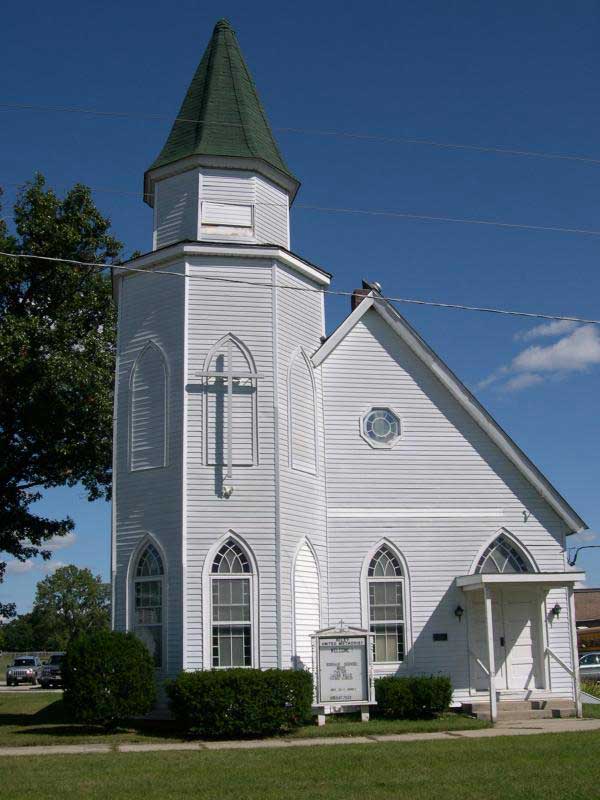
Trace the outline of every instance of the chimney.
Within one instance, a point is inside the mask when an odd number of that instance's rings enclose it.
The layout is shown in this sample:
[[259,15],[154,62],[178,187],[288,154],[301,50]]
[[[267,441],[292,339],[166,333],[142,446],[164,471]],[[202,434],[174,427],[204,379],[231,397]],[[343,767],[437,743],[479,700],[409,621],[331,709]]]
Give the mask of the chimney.
[[351,298],[351,310],[354,311],[362,301],[367,297],[371,290],[363,287],[364,288],[359,288],[353,291]]

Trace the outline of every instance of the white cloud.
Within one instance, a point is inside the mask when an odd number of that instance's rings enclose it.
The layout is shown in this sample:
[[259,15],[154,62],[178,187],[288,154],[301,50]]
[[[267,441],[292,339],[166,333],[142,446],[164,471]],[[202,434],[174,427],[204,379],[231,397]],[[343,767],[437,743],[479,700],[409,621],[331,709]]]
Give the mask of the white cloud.
[[46,543],[42,544],[42,548],[49,550],[52,552],[72,546],[76,540],[76,534],[72,532],[69,532],[62,536],[55,536]]
[[[600,364],[600,328],[591,324],[573,328],[556,342],[545,346],[539,345],[531,345],[518,354],[510,363],[495,370],[478,384],[477,389],[484,389],[494,384],[502,391],[513,392],[534,386],[548,379],[563,379],[569,374],[585,371],[592,367]],[[536,335],[544,336],[557,335],[556,326],[552,333],[540,333]],[[552,323],[537,328],[549,329]]]
[[34,564],[33,560],[29,559],[24,561],[20,561],[16,559],[10,560],[6,563],[6,574],[18,574],[28,572],[34,568]]
[[531,329],[519,332],[514,337],[515,340],[528,341],[540,338],[558,336],[569,332],[573,330],[577,327],[577,323],[569,320],[554,320],[540,324]]
[[66,563],[61,561],[46,561],[40,564],[38,568],[42,573],[46,574],[50,574],[62,567],[66,566]]

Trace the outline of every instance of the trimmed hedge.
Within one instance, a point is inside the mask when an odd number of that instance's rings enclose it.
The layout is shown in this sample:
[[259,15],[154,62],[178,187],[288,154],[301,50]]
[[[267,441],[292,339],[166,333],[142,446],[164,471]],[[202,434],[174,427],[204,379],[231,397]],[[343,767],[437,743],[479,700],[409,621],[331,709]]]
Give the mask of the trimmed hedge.
[[68,646],[62,670],[64,689],[64,703],[74,720],[84,723],[101,724],[109,728],[131,717],[144,715],[150,711],[156,699],[155,670],[153,660],[144,644],[134,634],[108,631],[101,631],[82,635],[71,641]]
[[450,704],[452,696],[452,686],[449,678],[445,676],[387,676],[375,679],[376,715],[392,719],[415,719],[432,717],[447,710]]
[[190,672],[182,672],[176,679],[165,684],[172,713],[192,736],[204,738],[232,738],[261,737],[289,731],[310,719],[313,695],[312,676],[308,671],[271,669],[265,670],[238,668],[234,669]]

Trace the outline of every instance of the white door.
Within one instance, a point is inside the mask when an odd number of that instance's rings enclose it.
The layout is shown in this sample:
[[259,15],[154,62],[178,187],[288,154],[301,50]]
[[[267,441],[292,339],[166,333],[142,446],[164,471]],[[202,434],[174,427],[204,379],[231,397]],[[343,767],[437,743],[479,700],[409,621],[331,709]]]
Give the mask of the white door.
[[[511,588],[492,590],[492,601],[494,652],[496,675],[496,687],[498,691],[520,691],[540,687],[537,651],[537,629],[536,600],[530,589]],[[471,687],[478,691],[488,690],[489,685],[488,675],[482,667],[488,667],[487,638],[483,592],[471,594],[469,608],[469,638],[471,673]]]

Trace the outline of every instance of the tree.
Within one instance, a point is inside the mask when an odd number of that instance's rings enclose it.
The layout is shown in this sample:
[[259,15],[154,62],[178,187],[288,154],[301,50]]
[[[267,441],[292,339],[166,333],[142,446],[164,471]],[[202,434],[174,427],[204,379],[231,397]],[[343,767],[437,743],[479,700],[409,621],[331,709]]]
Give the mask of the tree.
[[31,616],[36,642],[40,650],[65,650],[70,640],[81,634],[90,633],[110,628],[110,586],[103,583],[99,575],[94,576],[89,569],[70,565],[59,568],[37,584],[36,595]]
[[32,622],[32,613],[21,615],[7,623],[3,624],[0,629],[2,635],[2,639],[0,649],[10,652],[22,652],[35,651],[39,649],[35,631]]
[[[0,550],[22,561],[38,555],[48,559],[51,553],[42,546],[52,537],[63,535],[74,527],[71,518],[51,519],[35,513],[31,506],[41,497],[41,489],[82,483],[90,500],[111,495],[112,390],[114,377],[115,321],[109,270],[56,261],[0,256]],[[5,222],[0,219],[0,250],[14,254],[30,254],[95,263],[115,263],[123,247],[110,233],[110,223],[94,205],[89,188],[77,183],[61,200],[38,174],[20,193],[14,206],[15,235],[11,235]],[[7,563],[0,560],[0,582]],[[0,615],[8,610],[0,606]]]

